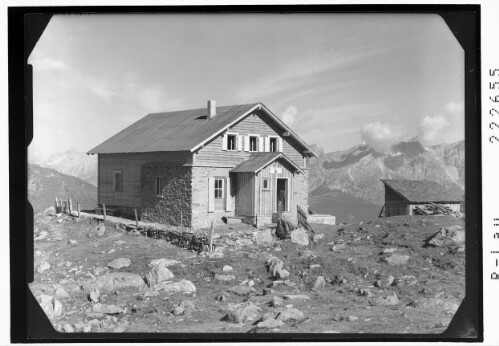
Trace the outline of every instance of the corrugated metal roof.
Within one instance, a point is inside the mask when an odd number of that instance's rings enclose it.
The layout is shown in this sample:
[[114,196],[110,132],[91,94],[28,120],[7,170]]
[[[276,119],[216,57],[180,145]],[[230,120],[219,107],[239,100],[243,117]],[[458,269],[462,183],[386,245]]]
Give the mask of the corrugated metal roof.
[[146,152],[165,151],[183,151],[190,150],[206,139],[214,135],[239,117],[243,115],[259,104],[259,103],[241,105],[216,107],[216,116],[211,119],[207,119],[207,108],[150,114],[139,120],[88,152],[93,154]]
[[243,105],[225,106],[216,108],[217,115],[211,119],[207,119],[207,108],[161,113],[150,114],[139,120],[88,152],[88,154],[125,153],[153,152],[158,151],[194,151],[203,146],[225,129],[229,127],[258,107],[272,120],[286,131],[290,132],[291,136],[305,149],[303,153],[307,156],[317,156],[310,146],[306,143],[284,123],[261,103],[255,103]]
[[233,168],[230,172],[238,173],[239,172],[249,172],[256,173],[274,161],[280,158],[284,159],[289,163],[298,171],[302,172],[302,170],[287,157],[287,156],[280,152],[263,152],[259,153],[256,153],[252,155],[246,160],[242,162],[237,166]]
[[440,202],[461,202],[462,198],[453,194],[436,182],[424,180],[394,180],[382,179],[381,181],[386,185],[396,191],[410,202],[418,203],[433,202],[437,203]]

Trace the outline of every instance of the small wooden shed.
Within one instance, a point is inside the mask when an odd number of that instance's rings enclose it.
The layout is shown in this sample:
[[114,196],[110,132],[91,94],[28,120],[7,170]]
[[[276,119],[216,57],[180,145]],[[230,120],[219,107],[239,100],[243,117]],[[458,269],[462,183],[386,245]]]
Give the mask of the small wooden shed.
[[382,210],[380,214],[384,214],[385,217],[403,215],[413,215],[415,206],[431,203],[442,205],[447,207],[454,211],[460,211],[463,198],[455,195],[439,184],[435,182],[426,180],[401,180],[381,179],[385,190],[385,202]]

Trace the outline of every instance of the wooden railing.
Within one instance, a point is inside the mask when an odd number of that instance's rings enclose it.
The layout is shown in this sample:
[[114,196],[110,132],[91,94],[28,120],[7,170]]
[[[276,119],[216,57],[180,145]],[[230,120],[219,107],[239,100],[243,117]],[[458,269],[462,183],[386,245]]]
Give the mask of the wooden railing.
[[300,224],[308,230],[315,232],[314,231],[314,230],[307,220],[307,212],[303,210],[300,206],[297,205],[297,218],[298,224]]

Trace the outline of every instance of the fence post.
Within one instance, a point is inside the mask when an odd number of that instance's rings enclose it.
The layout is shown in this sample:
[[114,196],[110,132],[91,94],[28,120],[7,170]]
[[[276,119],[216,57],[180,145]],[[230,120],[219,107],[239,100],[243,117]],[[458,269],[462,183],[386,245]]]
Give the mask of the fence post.
[[180,228],[183,229],[183,212],[181,209],[180,214]]
[[80,205],[78,201],[77,203],[77,207],[78,217],[80,217]]
[[282,201],[279,201],[278,203],[277,218],[279,220],[281,220],[282,216]]
[[58,207],[58,200],[56,196],[55,198],[55,213],[57,213]]
[[68,199],[68,212],[69,210],[68,214],[71,215],[72,215],[72,203],[71,199]]
[[211,254],[213,247],[213,237],[214,227],[214,223],[215,222],[211,221],[210,238],[209,247],[209,251]]
[[64,203],[63,206],[62,211],[63,213],[67,213],[67,203],[66,201],[62,202]]
[[106,208],[104,203],[103,205],[103,219],[105,222],[106,218]]
[[138,216],[137,211],[138,210],[134,209],[135,219],[136,225],[136,229],[137,231],[139,227],[138,224]]

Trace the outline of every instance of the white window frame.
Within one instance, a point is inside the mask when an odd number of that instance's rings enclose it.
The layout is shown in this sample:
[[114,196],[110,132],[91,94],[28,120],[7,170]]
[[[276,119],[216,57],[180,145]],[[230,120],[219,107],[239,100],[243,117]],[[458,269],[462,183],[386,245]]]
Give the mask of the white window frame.
[[[282,151],[279,147],[280,142],[279,139],[281,137],[277,136],[271,135],[267,137],[269,137],[269,145],[268,152],[278,152]],[[271,140],[274,139],[276,140],[276,150],[274,151],[271,150]]]
[[[260,139],[260,135],[256,134],[249,134],[247,135],[248,139],[248,146],[247,151],[252,153],[259,152]],[[251,138],[255,138],[256,140],[256,146],[255,150],[251,150]]]
[[[262,178],[262,190],[270,190],[270,179],[271,178],[266,177]],[[267,187],[265,187],[265,180],[267,183]]]
[[[239,139],[239,135],[236,133],[231,132],[227,132],[226,135],[227,136],[226,149],[228,151],[240,151],[239,147],[238,149]],[[229,136],[233,136],[235,137],[234,144],[234,149],[229,149]]]
[[154,181],[154,195],[157,196],[162,196],[161,183],[161,176],[155,176]]
[[[113,192],[123,192],[123,172],[121,171],[113,171]],[[120,186],[118,186],[118,181],[117,176],[120,176]]]

